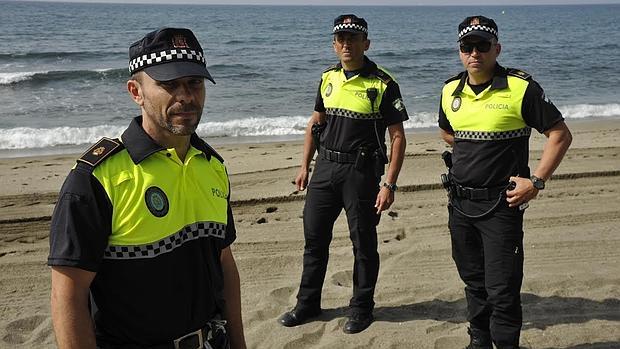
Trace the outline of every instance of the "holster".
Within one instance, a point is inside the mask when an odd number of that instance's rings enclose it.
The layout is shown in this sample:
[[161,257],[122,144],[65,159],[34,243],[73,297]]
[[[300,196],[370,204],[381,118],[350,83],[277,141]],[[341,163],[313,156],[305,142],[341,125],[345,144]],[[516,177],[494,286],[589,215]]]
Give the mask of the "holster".
[[322,124],[316,123],[312,125],[311,130],[312,137],[314,145],[317,151],[317,153],[320,149],[320,137],[321,133],[325,130],[326,124]]
[[372,155],[373,165],[373,166],[375,174],[377,177],[382,177],[385,172],[385,165],[387,164],[387,160],[385,159],[383,154],[380,149],[376,148]]
[[371,157],[371,155],[368,150],[368,149],[364,147],[360,147],[357,152],[357,153],[354,165],[357,170],[362,171],[369,165],[369,161]]

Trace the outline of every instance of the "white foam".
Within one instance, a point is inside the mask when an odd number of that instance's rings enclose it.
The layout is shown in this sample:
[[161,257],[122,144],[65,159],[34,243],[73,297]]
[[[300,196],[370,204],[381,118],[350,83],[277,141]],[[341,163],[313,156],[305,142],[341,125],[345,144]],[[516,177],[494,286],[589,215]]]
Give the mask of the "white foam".
[[4,73],[0,73],[0,85],[7,85],[22,81],[28,80],[32,78],[34,75],[39,74],[47,74],[46,70],[41,72],[26,72]]
[[125,128],[125,126],[116,126],[103,125],[99,126],[79,128],[73,127],[61,127],[44,129],[23,127],[8,129],[0,129],[0,149],[19,149],[48,148],[57,146],[86,144],[93,143],[105,136],[111,138],[120,136]]
[[221,122],[203,122],[198,128],[197,133],[209,137],[228,137],[251,136],[267,136],[290,135],[296,135],[303,134],[308,123],[309,117],[301,116],[295,116],[291,117],[270,117],[260,118],[254,117],[246,119],[240,119]]
[[591,117],[620,117],[620,104],[603,104],[599,105],[593,104],[578,104],[576,105],[560,106],[558,108],[566,119],[579,119]]
[[[119,137],[127,126],[123,125],[102,125],[90,127],[73,127],[35,128],[21,127],[9,129],[0,129],[0,150],[49,149],[55,147],[72,146],[94,143],[102,137]],[[209,121],[208,116],[202,121],[197,131],[200,136],[208,138],[230,139],[238,137],[264,137],[298,136],[304,134],[310,116],[253,117],[245,119],[236,119],[225,121]],[[595,105],[591,104],[578,104],[558,107],[566,119],[578,119],[590,117],[620,117],[620,104]],[[404,129],[437,128],[437,113],[430,112],[410,113],[410,119],[404,123]]]

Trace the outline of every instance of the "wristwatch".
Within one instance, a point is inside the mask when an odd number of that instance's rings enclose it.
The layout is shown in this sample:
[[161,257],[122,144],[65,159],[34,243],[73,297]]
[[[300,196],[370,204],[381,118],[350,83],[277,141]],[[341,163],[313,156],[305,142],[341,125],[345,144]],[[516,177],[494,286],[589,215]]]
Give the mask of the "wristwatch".
[[395,192],[398,188],[398,186],[394,183],[390,184],[390,183],[385,182],[384,181],[383,186],[389,189],[390,191]]
[[539,190],[543,190],[545,187],[545,182],[544,180],[533,175],[530,179],[531,179],[532,182],[534,187]]

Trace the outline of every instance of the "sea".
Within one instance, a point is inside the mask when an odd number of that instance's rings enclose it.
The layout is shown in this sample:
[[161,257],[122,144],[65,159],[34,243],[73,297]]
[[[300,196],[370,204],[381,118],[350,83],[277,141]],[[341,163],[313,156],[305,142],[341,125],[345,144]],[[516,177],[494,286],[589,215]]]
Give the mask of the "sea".
[[211,143],[261,142],[301,138],[313,107],[321,72],[337,61],[331,44],[333,19],[340,14],[353,13],[368,20],[371,44],[367,55],[394,75],[399,84],[410,118],[404,125],[408,132],[436,128],[439,94],[444,81],[462,70],[457,51],[457,24],[469,15],[484,15],[496,19],[502,50],[499,61],[503,66],[523,69],[540,83],[567,120],[606,118],[620,118],[620,34],[616,29],[620,5],[472,6],[463,7],[447,6],[281,6],[125,4],[0,1],[0,157],[6,157],[77,152],[104,136],[118,137],[140,109],[130,100],[125,85],[128,78],[128,46],[158,27],[186,27],[193,30],[205,50],[208,68],[216,81],[215,85],[207,84],[207,102],[198,134]]

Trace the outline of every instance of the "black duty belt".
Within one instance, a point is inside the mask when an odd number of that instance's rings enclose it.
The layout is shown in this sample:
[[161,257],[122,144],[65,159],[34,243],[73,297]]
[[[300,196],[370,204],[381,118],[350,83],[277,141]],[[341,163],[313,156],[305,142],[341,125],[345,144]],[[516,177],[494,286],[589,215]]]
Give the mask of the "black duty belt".
[[[178,338],[169,343],[150,346],[145,347],[143,346],[127,344],[123,345],[98,345],[97,349],[202,349],[206,348],[221,349],[228,349],[229,345],[226,333],[225,326],[226,321],[222,320],[211,320],[205,327],[189,333]],[[208,342],[208,346],[204,344]]]
[[473,200],[493,200],[498,198],[502,192],[506,191],[506,186],[493,187],[487,188],[477,188],[465,187],[455,183],[453,185],[454,190],[454,194],[458,197]]
[[340,163],[355,163],[357,155],[357,153],[353,154],[354,153],[341,152],[328,149],[321,147],[319,153],[324,159],[335,162]]

